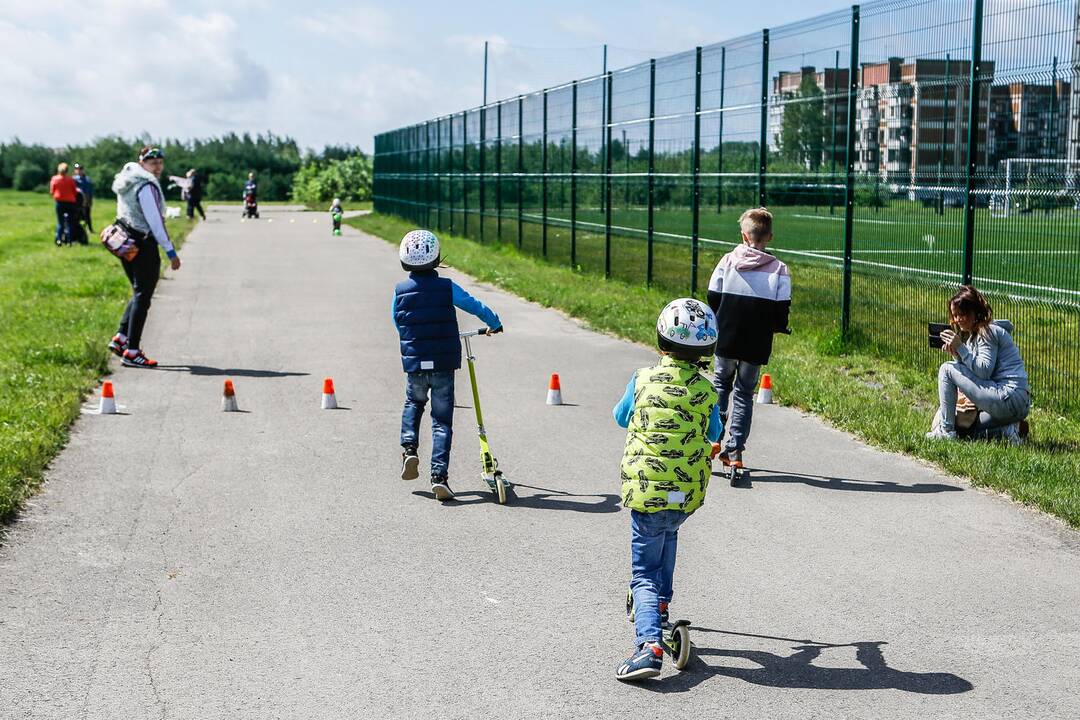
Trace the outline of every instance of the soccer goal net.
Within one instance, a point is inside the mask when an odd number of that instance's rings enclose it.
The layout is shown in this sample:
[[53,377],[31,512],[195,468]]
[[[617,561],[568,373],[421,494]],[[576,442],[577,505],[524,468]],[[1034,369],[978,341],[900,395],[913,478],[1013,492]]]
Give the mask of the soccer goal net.
[[1016,214],[1057,207],[1069,207],[1080,210],[1080,161],[1064,159],[1030,158],[1009,158],[999,161],[994,187],[990,192],[989,203],[992,216],[1006,218]]

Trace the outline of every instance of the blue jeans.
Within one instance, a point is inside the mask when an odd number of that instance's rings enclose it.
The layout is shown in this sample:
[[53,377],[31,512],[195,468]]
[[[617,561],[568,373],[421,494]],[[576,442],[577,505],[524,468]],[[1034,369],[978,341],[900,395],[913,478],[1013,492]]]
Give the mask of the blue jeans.
[[448,474],[454,409],[454,371],[407,373],[406,396],[402,417],[400,442],[402,446],[417,447],[420,425],[430,391],[433,443],[431,461],[431,477],[446,478]]
[[[728,438],[725,447],[728,451],[745,449],[746,442],[750,431],[754,402],[754,394],[761,366],[738,360],[716,356],[714,387],[718,395],[718,405]],[[729,423],[728,404],[734,388],[734,395]]]
[[958,388],[980,409],[980,424],[984,428],[1000,428],[1027,418],[1031,405],[1030,394],[1026,388],[1016,388],[978,377],[966,366],[954,361],[947,361],[939,367],[939,397],[942,431],[955,431],[955,420]]
[[631,556],[632,576],[630,585],[635,607],[635,641],[637,645],[647,642],[660,642],[662,632],[659,603],[671,601],[678,539],[678,529],[689,516],[681,511],[665,510],[649,513],[631,510]]

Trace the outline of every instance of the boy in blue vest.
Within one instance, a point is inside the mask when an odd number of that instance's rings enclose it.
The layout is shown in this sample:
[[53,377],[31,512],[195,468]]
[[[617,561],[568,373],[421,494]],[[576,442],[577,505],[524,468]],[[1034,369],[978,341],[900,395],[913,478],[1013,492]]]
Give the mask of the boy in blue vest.
[[436,271],[441,259],[439,239],[427,230],[415,230],[406,234],[400,243],[399,256],[402,267],[409,272],[409,278],[397,284],[392,308],[394,321],[399,333],[403,369],[407,374],[406,396],[402,419],[400,441],[403,449],[401,479],[410,480],[418,478],[418,437],[422,416],[430,393],[432,408],[431,490],[439,502],[454,498],[448,482],[448,477],[454,406],[454,374],[461,364],[461,345],[455,307],[480,318],[488,325],[488,334],[502,330],[502,323],[495,313],[448,278],[441,278]]
[[711,474],[711,443],[718,440],[723,430],[715,392],[709,380],[698,369],[702,357],[712,355],[717,340],[716,317],[706,304],[688,297],[669,302],[657,319],[657,342],[662,354],[656,366],[636,370],[613,414],[617,423],[628,430],[621,471],[623,504],[630,510],[632,576],[627,611],[635,625],[635,652],[616,669],[617,680],[633,681],[660,676],[664,651],[662,634],[672,596],[679,527],[703,503]]

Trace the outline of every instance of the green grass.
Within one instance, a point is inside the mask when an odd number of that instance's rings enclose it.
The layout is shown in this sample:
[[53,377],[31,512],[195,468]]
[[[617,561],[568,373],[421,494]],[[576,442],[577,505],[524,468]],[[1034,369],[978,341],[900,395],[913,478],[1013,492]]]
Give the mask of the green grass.
[[[117,260],[91,235],[90,245],[58,248],[53,244],[55,221],[52,199],[44,194],[0,190],[0,337],[0,519],[8,519],[39,484],[45,467],[66,442],[69,426],[79,414],[82,400],[106,371],[106,345],[131,291]],[[115,205],[104,199],[94,204],[94,225],[99,230],[112,221]],[[195,223],[182,219],[167,222],[173,241],[179,246]]]
[[[821,303],[835,292],[835,270],[800,266],[793,274],[795,286],[792,324],[799,332],[790,337],[779,337],[769,370],[776,378],[778,401],[810,411],[878,447],[919,457],[979,485],[1007,493],[1015,499],[1060,517],[1080,528],[1080,421],[1038,407],[1032,412],[1032,441],[1018,448],[996,443],[933,443],[923,439],[936,405],[936,374],[880,357],[871,345],[855,350],[840,343]],[[596,328],[649,346],[653,345],[656,313],[674,296],[673,292],[617,279],[604,280],[601,274],[547,262],[504,242],[483,244],[444,233],[440,234],[448,263],[480,280],[491,283],[544,306],[558,308]],[[396,244],[413,225],[396,217],[376,214],[345,221],[353,226]]]
[[[1065,208],[994,218],[986,207],[975,210],[976,284],[985,289],[1037,299],[1080,302],[1080,250],[1069,240],[1080,233],[1080,212]],[[854,217],[853,255],[856,265],[868,268],[889,266],[908,269],[929,280],[962,273],[964,209],[947,207],[941,215],[915,201],[893,198],[882,208],[857,206]],[[842,204],[831,209],[826,205],[779,205],[769,207],[775,216],[777,237],[783,239],[782,250],[794,257],[838,264],[843,260],[844,216]],[[720,212],[716,209],[714,191],[711,203],[703,196],[698,231],[704,247],[737,241],[737,220],[745,206],[724,206]],[[654,229],[660,238],[685,244],[692,233],[690,208],[679,204],[655,208]],[[615,235],[644,238],[648,223],[647,207],[626,204],[617,186],[613,190],[612,224]],[[570,200],[549,187],[548,219],[554,224],[570,225]],[[577,215],[579,230],[590,226],[602,236],[606,217],[600,206],[579,205]],[[535,224],[541,223],[542,208],[529,203],[522,211]],[[516,214],[516,200],[504,202],[504,225]],[[474,192],[469,199],[470,212],[479,209],[479,197]],[[493,198],[487,200],[487,212],[493,214],[496,206]],[[470,229],[475,227],[476,216],[469,218]]]

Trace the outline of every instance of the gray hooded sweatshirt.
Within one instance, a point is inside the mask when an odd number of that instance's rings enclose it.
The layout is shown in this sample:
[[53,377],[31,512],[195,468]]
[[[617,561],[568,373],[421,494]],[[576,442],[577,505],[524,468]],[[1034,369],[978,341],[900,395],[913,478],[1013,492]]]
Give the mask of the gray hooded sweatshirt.
[[1013,328],[1012,323],[1006,320],[997,320],[987,327],[985,334],[976,334],[968,338],[957,350],[959,362],[966,366],[979,378],[1016,389],[1028,390],[1028,378],[1023,360],[1010,334]]

